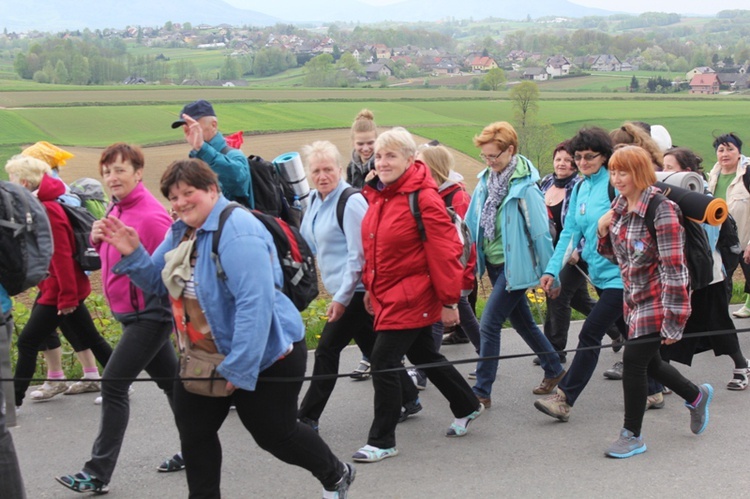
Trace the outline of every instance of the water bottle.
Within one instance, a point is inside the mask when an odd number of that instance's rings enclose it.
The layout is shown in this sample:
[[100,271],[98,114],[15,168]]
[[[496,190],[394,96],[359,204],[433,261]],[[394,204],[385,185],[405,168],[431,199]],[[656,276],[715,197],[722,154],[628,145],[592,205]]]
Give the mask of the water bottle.
[[302,211],[302,206],[300,201],[299,196],[295,195],[293,201],[292,207],[297,210],[300,211]]

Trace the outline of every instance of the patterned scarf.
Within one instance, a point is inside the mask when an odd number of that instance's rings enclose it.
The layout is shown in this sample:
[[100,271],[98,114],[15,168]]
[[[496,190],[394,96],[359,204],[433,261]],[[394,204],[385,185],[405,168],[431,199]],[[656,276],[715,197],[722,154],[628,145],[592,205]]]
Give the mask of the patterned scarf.
[[516,169],[518,159],[515,154],[506,168],[499,173],[492,170],[487,183],[488,191],[488,196],[484,204],[480,220],[480,227],[484,229],[484,237],[491,241],[495,239],[495,222],[498,209],[508,192],[509,188],[510,179]]

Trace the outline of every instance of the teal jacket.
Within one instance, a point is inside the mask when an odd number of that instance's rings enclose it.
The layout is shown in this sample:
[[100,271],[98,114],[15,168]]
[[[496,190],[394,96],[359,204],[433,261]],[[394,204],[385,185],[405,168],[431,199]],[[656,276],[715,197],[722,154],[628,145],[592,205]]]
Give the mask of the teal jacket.
[[[537,286],[545,268],[553,252],[552,240],[549,230],[549,219],[543,196],[537,184],[540,177],[539,172],[527,158],[517,154],[518,160],[515,173],[511,177],[509,190],[499,209],[501,218],[500,224],[505,258],[505,266],[504,270],[507,281],[507,289],[511,291]],[[466,217],[466,221],[477,247],[477,267],[480,278],[483,274],[485,269],[485,259],[483,249],[484,233],[479,224],[483,207],[488,196],[487,183],[491,169],[487,168],[478,175],[479,181],[473,193]]]
[[230,201],[237,201],[254,209],[254,200],[250,170],[247,158],[241,150],[232,148],[228,146],[222,134],[217,132],[215,136],[208,142],[204,142],[200,150],[193,150],[188,154],[192,158],[196,157],[207,163],[218,176],[222,192]]
[[588,265],[589,276],[594,285],[601,289],[622,289],[623,285],[619,267],[600,255],[596,249],[598,220],[611,208],[611,202],[609,196],[609,171],[603,166],[598,172],[590,176],[584,176],[583,180],[578,184],[571,195],[568,212],[563,229],[553,255],[544,272],[556,278],[573,250],[577,247],[582,239],[586,240],[581,257]]

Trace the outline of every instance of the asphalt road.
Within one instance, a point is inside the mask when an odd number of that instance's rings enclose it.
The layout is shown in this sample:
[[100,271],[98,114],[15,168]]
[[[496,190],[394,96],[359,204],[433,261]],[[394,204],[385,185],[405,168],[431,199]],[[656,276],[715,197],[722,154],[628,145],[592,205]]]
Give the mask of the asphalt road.
[[[621,384],[602,377],[602,373],[622,356],[604,349],[593,378],[575,406],[568,423],[561,423],[535,410],[532,389],[543,378],[541,369],[532,365],[530,357],[501,361],[491,408],[470,426],[467,437],[450,440],[443,435],[453,419],[447,403],[432,384],[420,394],[424,410],[398,427],[397,439],[400,455],[375,464],[357,464],[357,477],[350,491],[351,498],[566,497],[658,498],[725,497],[747,497],[750,481],[744,467],[749,445],[750,390],[732,393],[724,388],[731,377],[732,364],[728,357],[715,358],[711,352],[697,356],[692,367],[676,365],[691,381],[711,383],[715,389],[709,427],[700,437],[689,432],[689,413],[675,394],[666,396],[666,407],[646,413],[643,432],[648,452],[625,460],[606,459],[602,451],[618,436],[623,416]],[[96,394],[57,397],[45,403],[26,402],[13,433],[30,499],[82,497],[55,483],[53,476],[79,471],[89,454],[99,423],[99,407],[93,404]],[[166,401],[153,382],[138,382],[132,399],[130,423],[108,497],[129,498],[187,498],[185,473],[159,474],[154,467],[178,450],[178,436]],[[232,412],[220,432],[224,450],[222,488],[224,498],[320,498],[321,486],[307,471],[284,464],[258,448]],[[340,379],[321,421],[321,434],[337,455],[346,460],[365,443],[372,415],[372,383]],[[503,354],[529,353],[528,348],[512,329],[503,331]],[[469,359],[475,355],[470,345],[444,346],[443,351],[450,360]],[[360,351],[351,346],[342,353],[341,372],[348,372],[356,366]],[[750,357],[750,334],[739,335],[744,352]],[[572,323],[569,348],[573,348],[580,323]],[[473,370],[473,363],[457,365],[464,375]],[[736,320],[737,328],[750,328],[750,319]],[[307,372],[313,368],[310,354]]]

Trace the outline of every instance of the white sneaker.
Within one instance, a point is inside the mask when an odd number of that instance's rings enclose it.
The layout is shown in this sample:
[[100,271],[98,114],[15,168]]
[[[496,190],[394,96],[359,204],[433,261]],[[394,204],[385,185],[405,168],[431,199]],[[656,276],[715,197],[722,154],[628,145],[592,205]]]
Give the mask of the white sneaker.
[[[96,406],[97,405],[101,405],[102,403],[102,396],[97,396],[94,402]],[[132,385],[130,385],[128,391],[128,397],[131,397],[135,391]]]
[[46,382],[40,387],[29,394],[30,398],[35,401],[46,401],[61,393],[64,393],[68,389],[68,385],[66,381],[59,381],[55,382]]
[[744,304],[741,308],[733,312],[732,313],[733,316],[739,318],[750,318],[750,308],[747,308]]

